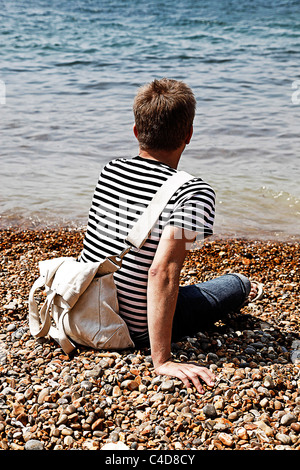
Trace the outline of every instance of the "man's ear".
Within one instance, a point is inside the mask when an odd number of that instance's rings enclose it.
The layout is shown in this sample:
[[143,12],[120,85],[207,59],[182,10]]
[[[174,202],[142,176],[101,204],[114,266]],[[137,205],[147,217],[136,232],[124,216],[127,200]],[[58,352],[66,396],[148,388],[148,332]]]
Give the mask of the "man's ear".
[[193,124],[190,129],[185,142],[187,146],[190,142],[193,134]]
[[133,131],[136,138],[138,138],[138,134],[136,124],[134,124],[133,127]]

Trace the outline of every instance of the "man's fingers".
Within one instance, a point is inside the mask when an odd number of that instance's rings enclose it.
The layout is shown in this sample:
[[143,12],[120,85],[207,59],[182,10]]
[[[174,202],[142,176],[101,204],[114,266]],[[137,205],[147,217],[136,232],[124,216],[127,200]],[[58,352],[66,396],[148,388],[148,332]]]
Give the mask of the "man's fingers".
[[206,385],[213,386],[214,384],[216,379],[214,374],[208,369],[204,367],[199,366],[192,364],[186,364],[188,368],[192,373],[197,375],[197,376],[201,377],[202,380],[208,384]]
[[195,387],[199,393],[203,394],[204,390],[200,381],[200,379],[204,381],[208,386],[214,386],[215,377],[213,373],[208,369],[204,367],[191,363],[177,363],[169,361],[164,364],[160,366],[156,369],[157,373],[169,375],[174,376],[180,379],[184,384],[187,388],[191,388],[191,382]]
[[203,388],[200,382],[199,377],[197,374],[193,374],[191,377],[191,381],[192,381],[195,387],[199,393],[203,394],[204,392]]
[[199,374],[204,381],[209,385],[213,386],[215,382],[216,378],[215,376],[209,369],[205,368],[201,368],[201,373]]
[[181,371],[183,375],[179,377],[188,388],[191,381],[199,393],[204,393],[204,391],[199,378],[203,380],[209,385],[213,385],[214,383],[213,381],[214,375],[207,370],[207,369],[187,364],[185,365],[182,364]]
[[177,376],[184,384],[187,388],[190,388],[190,382],[186,374],[187,373],[181,372],[183,373],[179,372],[178,372]]

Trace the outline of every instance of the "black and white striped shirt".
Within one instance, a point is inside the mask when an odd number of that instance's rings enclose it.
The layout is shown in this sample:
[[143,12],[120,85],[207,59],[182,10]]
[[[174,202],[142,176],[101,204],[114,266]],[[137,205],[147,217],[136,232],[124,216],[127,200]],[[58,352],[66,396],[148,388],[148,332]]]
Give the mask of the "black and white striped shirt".
[[[125,239],[132,226],[164,181],[177,170],[155,160],[138,157],[128,159],[118,158],[108,163],[101,172],[93,197],[89,215],[87,229],[80,261],[100,261],[109,256],[119,254],[125,247]],[[163,228],[167,225],[173,225],[187,230],[191,230],[204,237],[212,234],[214,215],[215,194],[211,187],[200,178],[195,178],[185,184],[174,194],[165,208],[146,242],[139,251],[132,249],[126,255],[123,260],[122,268],[113,275],[117,288],[120,314],[126,322],[133,338],[142,337],[147,331],[147,285],[148,271],[152,263]]]

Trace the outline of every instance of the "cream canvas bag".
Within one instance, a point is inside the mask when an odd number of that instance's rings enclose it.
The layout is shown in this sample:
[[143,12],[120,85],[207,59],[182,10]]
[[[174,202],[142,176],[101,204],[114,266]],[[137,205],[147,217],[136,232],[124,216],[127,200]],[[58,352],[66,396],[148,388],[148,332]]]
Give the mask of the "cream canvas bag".
[[[66,355],[76,348],[76,344],[87,346],[96,349],[123,349],[135,347],[125,322],[120,316],[116,287],[114,281],[113,275],[122,265],[122,259],[131,248],[140,249],[145,242],[158,219],[163,209],[178,188],[194,177],[185,172],[181,171],[169,177],[157,192],[146,209],[130,231],[126,239],[126,247],[120,255],[108,257],[103,262],[78,262],[75,258],[61,257],[39,262],[40,275],[31,288],[29,296],[29,325],[31,334],[36,338],[44,337],[49,335],[59,343]],[[37,290],[44,287],[46,294],[46,300],[39,310],[34,295]]]

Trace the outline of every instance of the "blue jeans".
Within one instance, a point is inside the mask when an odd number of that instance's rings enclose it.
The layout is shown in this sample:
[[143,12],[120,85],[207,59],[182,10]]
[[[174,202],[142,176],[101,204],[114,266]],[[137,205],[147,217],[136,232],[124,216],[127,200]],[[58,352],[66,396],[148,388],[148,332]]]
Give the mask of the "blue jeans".
[[[242,274],[234,273],[230,273],[202,283],[179,287],[179,291],[176,308],[173,320],[172,335],[172,342],[175,342],[186,336],[193,336],[198,332],[212,325],[217,321],[222,319],[229,313],[238,311],[243,304],[250,292],[251,286],[249,279]],[[137,347],[145,347],[149,346],[149,338],[144,337],[140,342],[138,338],[133,338]]]
[[249,279],[242,274],[230,273],[202,283],[180,287],[178,297],[176,309],[173,320],[172,341],[175,342],[186,336],[190,336],[210,326],[217,321],[220,320],[229,313],[238,311],[243,304],[250,292],[251,286]]

